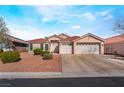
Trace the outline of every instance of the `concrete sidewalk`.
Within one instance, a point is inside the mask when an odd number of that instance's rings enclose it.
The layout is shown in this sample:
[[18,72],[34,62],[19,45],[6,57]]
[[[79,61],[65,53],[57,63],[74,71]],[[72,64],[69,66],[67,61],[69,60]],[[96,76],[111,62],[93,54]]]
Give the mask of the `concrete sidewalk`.
[[124,71],[119,71],[117,72],[113,71],[115,72],[105,73],[97,73],[93,72],[89,73],[69,73],[55,72],[1,72],[0,75],[0,79],[6,78],[7,79],[22,78],[63,78],[78,77],[120,77],[124,76]]
[[0,78],[50,78],[61,77],[62,75],[62,73],[60,72],[0,72]]

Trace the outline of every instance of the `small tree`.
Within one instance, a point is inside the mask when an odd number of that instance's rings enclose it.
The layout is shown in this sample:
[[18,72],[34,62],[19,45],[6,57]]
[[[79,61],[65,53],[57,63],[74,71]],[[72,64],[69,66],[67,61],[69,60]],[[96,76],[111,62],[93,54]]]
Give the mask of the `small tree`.
[[9,31],[8,27],[7,27],[5,22],[1,16],[0,19],[0,42],[4,43],[6,47],[12,48],[14,46],[11,40],[10,41],[8,34],[9,36]]
[[116,21],[114,25],[114,31],[118,32],[116,33],[124,34],[124,20],[122,19],[120,19]]
[[45,39],[47,39],[49,38],[45,36]]

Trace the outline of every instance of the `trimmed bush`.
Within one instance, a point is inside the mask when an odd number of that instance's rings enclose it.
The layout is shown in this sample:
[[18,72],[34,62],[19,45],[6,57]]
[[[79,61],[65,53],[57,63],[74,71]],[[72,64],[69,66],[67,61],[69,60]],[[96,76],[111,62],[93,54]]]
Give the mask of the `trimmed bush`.
[[0,49],[0,53],[3,53],[3,51],[4,50]]
[[50,53],[46,53],[43,55],[43,59],[52,59],[53,57],[54,56]]
[[1,56],[1,59],[3,63],[10,63],[18,61],[20,59],[20,55],[19,52],[15,51],[5,51],[7,52],[3,52]]
[[0,49],[0,58],[1,58],[3,51],[4,50]]
[[0,53],[0,58],[1,58],[3,53]]
[[42,56],[47,53],[47,54],[51,52],[48,51],[42,51],[41,56]]
[[40,55],[42,53],[42,49],[36,48],[37,49],[33,49],[34,55]]

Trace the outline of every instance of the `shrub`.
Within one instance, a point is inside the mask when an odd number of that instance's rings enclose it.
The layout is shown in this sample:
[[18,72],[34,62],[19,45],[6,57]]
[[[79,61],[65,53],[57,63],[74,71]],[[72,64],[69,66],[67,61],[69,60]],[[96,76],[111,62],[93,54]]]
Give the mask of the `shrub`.
[[4,50],[0,49],[0,58],[1,58],[3,51]]
[[43,55],[43,59],[52,59],[53,57],[54,56],[50,53],[46,53]]
[[40,55],[42,53],[42,49],[36,48],[37,49],[33,49],[34,55]]
[[0,53],[0,58],[1,58],[3,53]]
[[48,51],[42,51],[41,56],[42,56],[47,53],[51,53]]
[[3,63],[11,63],[19,60],[20,59],[20,55],[19,52],[15,51],[5,51],[7,52],[3,52],[1,56],[1,59]]
[[0,53],[3,53],[3,51],[4,50],[0,49]]

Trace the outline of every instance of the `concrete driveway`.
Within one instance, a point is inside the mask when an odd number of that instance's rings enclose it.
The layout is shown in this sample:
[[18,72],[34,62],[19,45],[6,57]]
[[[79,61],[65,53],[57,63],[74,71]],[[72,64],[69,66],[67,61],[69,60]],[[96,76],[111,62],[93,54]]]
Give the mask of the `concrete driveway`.
[[124,60],[116,59],[114,59],[114,58],[110,56],[100,55],[62,55],[62,72],[66,75],[70,75],[68,74],[73,75],[83,75],[81,74],[88,76],[93,75],[98,76],[96,75],[104,76],[108,76],[112,75],[110,76],[123,75],[124,77]]

